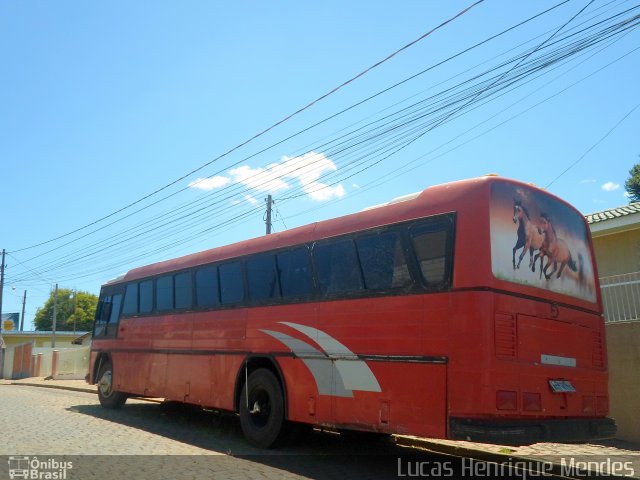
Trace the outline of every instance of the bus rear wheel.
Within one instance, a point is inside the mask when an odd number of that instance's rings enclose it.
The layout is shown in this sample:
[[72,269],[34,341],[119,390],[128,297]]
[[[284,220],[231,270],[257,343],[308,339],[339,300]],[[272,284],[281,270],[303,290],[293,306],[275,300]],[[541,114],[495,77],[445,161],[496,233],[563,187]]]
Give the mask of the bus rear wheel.
[[127,397],[124,393],[113,390],[113,370],[111,362],[107,360],[100,368],[97,378],[98,378],[97,387],[99,400],[102,407],[109,409],[119,409],[125,404]]
[[249,375],[247,384],[243,386],[240,398],[239,411],[241,425],[244,435],[251,444],[260,448],[270,448],[276,445],[284,430],[284,396],[279,382],[275,375],[269,370],[261,368],[255,371]]

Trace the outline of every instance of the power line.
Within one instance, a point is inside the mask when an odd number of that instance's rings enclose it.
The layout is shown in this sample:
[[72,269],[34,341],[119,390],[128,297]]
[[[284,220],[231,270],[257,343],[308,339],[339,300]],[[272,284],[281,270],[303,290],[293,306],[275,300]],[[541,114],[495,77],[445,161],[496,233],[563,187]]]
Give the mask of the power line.
[[224,153],[192,170],[186,174],[178,178],[133,202],[111,213],[72,231],[48,240],[26,247],[14,250],[14,252],[19,252],[41,246],[66,237],[78,232],[114,216],[131,207],[138,204],[183,180],[206,167],[238,150],[282,124],[330,96],[393,58],[405,50],[411,47],[429,36],[436,31],[447,25],[463,15],[476,6],[485,0],[478,0],[462,10],[452,17],[433,28],[376,63],[317,98],[301,108],[290,114],[258,133],[243,142],[228,150]]
[[[357,160],[350,163],[350,168],[341,170],[342,173],[349,172],[349,176],[343,177],[337,182],[351,177],[379,163],[383,160],[397,153],[397,149],[402,146],[404,142],[411,141],[422,129],[427,128],[435,122],[440,121],[446,113],[442,108],[446,107],[455,108],[455,104],[459,102],[463,102],[474,95],[479,89],[485,88],[482,83],[470,86],[465,93],[459,92],[444,99],[437,100],[443,105],[440,106],[436,103],[428,104],[424,104],[424,100],[413,105],[423,105],[424,108],[430,108],[430,110],[424,110],[421,114],[404,109],[392,114],[398,116],[401,111],[404,118],[398,117],[399,122],[394,126],[388,123],[383,123],[377,126],[377,131],[375,130],[368,132],[366,137],[362,137],[356,142],[352,141],[359,138],[359,134],[348,142],[343,144],[332,142],[340,148],[336,152],[355,152],[354,148],[363,144],[362,139],[366,139],[370,146],[372,146],[379,142],[380,146],[373,149],[369,146],[370,152],[360,154]],[[521,62],[522,67],[529,63],[528,70],[523,70],[517,73],[512,67],[513,79],[506,77],[500,82],[495,81],[495,77],[485,80],[485,84],[493,82],[493,87],[503,89],[511,86],[516,79],[522,80],[527,75],[545,68],[547,68],[555,62],[561,61],[578,52],[582,48],[592,47],[595,43],[595,40],[599,34],[603,40],[602,34],[607,30],[603,30],[591,37],[586,37],[582,40],[583,45],[576,46],[575,42],[564,48],[567,52],[557,49],[547,54],[539,59],[534,59],[530,62]],[[425,119],[426,123],[414,125],[411,123],[421,119]],[[168,222],[164,224],[175,230],[176,224],[173,222]],[[439,111],[441,111],[440,115],[430,120],[428,115],[434,115]],[[410,127],[410,129],[403,132],[397,127]],[[515,62],[523,56],[516,56],[509,62]],[[167,248],[176,245],[176,241],[170,244],[164,244]],[[431,97],[435,100],[442,96],[442,91],[438,95]],[[473,78],[478,78],[487,74],[487,71],[481,75]],[[389,136],[390,134],[394,135],[384,140],[385,136]],[[189,234],[188,239],[193,238],[193,234]],[[468,83],[468,80],[459,84],[462,85]],[[196,226],[202,224],[198,223],[191,223]],[[456,117],[455,115],[450,117],[451,120]],[[469,108],[472,103],[467,102]],[[495,66],[490,72],[496,70]],[[368,160],[370,165],[365,165]],[[489,99],[483,99],[484,103]],[[131,250],[128,248],[125,254]],[[451,91],[451,88],[444,91]],[[157,230],[157,226],[152,230]],[[214,228],[219,228],[219,226],[214,226]],[[66,266],[70,262],[65,262]],[[111,257],[111,254],[105,254]],[[623,25],[622,21],[619,25]],[[299,191],[303,189],[298,188]],[[96,253],[103,253],[99,251]]]
[[548,188],[566,173],[581,161],[595,148],[601,143],[614,131],[636,110],[640,107],[640,103],[638,103],[617,122],[610,130],[591,146],[575,161],[564,170],[556,177],[552,181],[545,186]]
[[[275,143],[264,149],[239,161],[231,166],[235,166],[288,140],[316,126],[374,98],[427,72],[432,69],[445,63],[477,47],[537,18],[566,3],[569,0],[565,0],[523,21],[464,50],[441,61],[436,64],[373,95],[357,103],[302,130],[280,141]],[[183,191],[188,190],[188,186],[165,197],[130,214],[114,221],[107,225],[108,226],[115,224],[140,212]],[[30,258],[27,262],[59,249],[97,232],[101,231],[105,227],[101,227],[88,233],[50,250]],[[211,178],[223,171],[220,171],[206,178]]]

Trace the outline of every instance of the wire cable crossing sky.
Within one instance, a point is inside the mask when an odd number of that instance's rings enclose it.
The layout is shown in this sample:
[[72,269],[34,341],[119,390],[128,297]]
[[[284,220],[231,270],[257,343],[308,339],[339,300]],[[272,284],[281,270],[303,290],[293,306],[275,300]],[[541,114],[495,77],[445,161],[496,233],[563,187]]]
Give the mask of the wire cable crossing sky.
[[[118,5],[40,5],[36,15],[23,5],[5,5],[0,41],[8,74],[0,79],[5,115],[0,116],[0,152],[6,176],[2,246],[8,250],[7,288],[32,290],[33,313],[52,284],[97,293],[100,284],[134,267],[264,234],[264,199],[269,193],[276,201],[275,229],[285,229],[352,212],[431,185],[492,172],[548,187],[586,213],[626,204],[623,185],[630,168],[637,160],[637,93],[640,4],[621,0],[558,0],[527,3],[454,1],[450,2],[409,2],[396,9],[384,2],[373,2],[364,10],[334,2],[303,7],[293,2],[257,7],[249,14],[238,5],[216,6],[200,1],[182,9],[162,0],[152,12],[136,4],[123,16]],[[5,295],[4,311],[19,311],[19,296]]]

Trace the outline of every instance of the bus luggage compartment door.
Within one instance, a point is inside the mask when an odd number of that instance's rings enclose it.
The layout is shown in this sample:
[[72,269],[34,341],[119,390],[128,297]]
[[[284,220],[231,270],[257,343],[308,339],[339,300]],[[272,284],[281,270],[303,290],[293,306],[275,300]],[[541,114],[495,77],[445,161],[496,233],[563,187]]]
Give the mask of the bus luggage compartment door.
[[444,359],[417,359],[409,361],[405,359],[394,359],[390,357],[385,359],[367,360],[367,364],[381,388],[377,392],[354,390],[342,396],[333,396],[333,409],[335,421],[338,427],[381,432],[445,438],[446,434],[446,388],[447,366]]

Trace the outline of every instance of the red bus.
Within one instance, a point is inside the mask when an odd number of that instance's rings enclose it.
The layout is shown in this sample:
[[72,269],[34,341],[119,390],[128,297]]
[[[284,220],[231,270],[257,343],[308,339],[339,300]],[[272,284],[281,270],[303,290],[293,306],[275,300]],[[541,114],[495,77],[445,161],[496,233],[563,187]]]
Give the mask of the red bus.
[[313,425],[339,429],[521,445],[539,441],[583,441],[614,436],[616,423],[608,417],[607,358],[601,299],[589,230],[582,215],[564,201],[530,185],[492,175],[436,186],[361,212],[131,270],[102,287],[93,334],[89,382],[98,386],[99,400],[105,408],[120,408],[128,396],[155,397],[238,413],[245,437],[256,446],[271,447],[292,427]]

